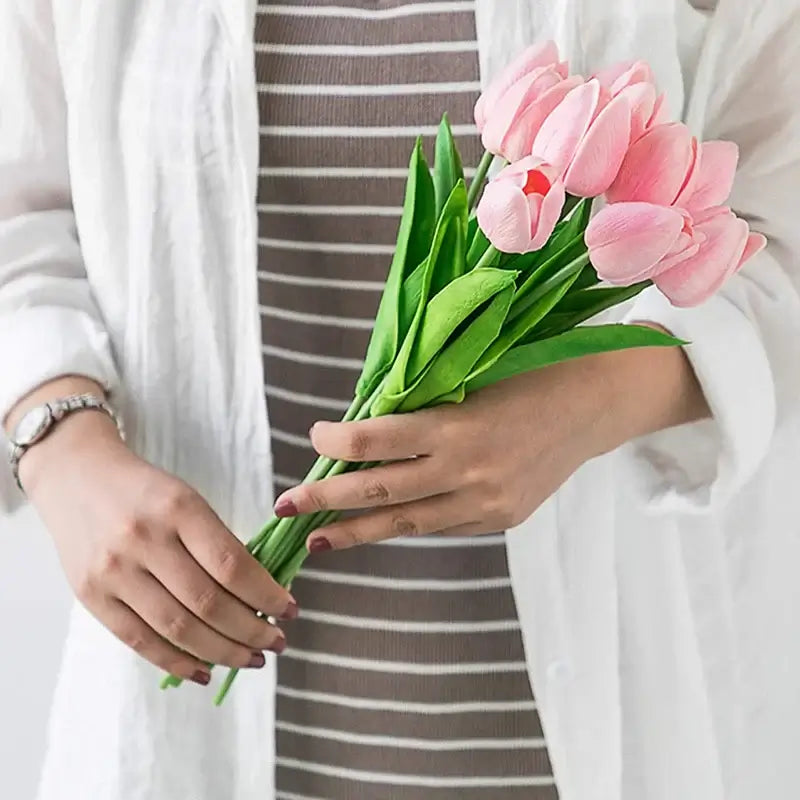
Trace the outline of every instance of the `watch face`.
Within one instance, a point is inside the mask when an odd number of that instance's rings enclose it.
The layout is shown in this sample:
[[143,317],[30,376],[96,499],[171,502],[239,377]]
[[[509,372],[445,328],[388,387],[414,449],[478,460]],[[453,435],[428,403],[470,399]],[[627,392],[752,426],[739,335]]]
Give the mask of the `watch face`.
[[49,428],[52,417],[51,412],[48,406],[41,406],[31,410],[22,418],[17,427],[14,434],[14,441],[19,445],[27,446],[36,442]]

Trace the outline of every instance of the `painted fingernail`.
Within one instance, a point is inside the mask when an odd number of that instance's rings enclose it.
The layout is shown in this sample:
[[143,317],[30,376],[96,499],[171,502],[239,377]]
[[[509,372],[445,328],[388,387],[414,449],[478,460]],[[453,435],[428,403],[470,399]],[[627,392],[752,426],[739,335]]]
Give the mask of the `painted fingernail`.
[[292,517],[298,515],[298,510],[294,502],[289,498],[279,498],[274,507],[274,512],[277,517]]
[[261,668],[265,665],[266,661],[264,654],[260,652],[254,652],[248,664],[248,668],[252,668],[256,669]]
[[299,609],[297,603],[291,599],[285,610],[279,619],[286,621],[290,621],[297,618],[299,613]]
[[196,683],[205,686],[209,684],[211,679],[210,673],[202,670],[198,670],[192,675],[191,680]]
[[320,536],[312,539],[308,546],[309,553],[317,553],[329,551],[333,549],[331,543],[327,538]]
[[283,653],[287,646],[287,641],[285,636],[281,635],[276,639],[270,647],[269,650],[277,655],[279,655]]

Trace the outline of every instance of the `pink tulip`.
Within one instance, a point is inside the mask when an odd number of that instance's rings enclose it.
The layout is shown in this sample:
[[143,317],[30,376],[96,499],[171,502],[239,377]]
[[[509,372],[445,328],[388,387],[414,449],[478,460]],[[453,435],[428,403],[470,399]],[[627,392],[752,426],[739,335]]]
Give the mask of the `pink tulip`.
[[547,241],[555,228],[565,201],[565,190],[557,169],[530,155],[502,170],[486,187],[477,209],[478,222],[485,235],[498,250],[509,253],[524,253],[540,249]]
[[595,78],[569,91],[565,98],[545,120],[533,143],[532,154],[562,170],[566,190],[576,196],[593,197],[604,193],[615,179],[628,149],[631,130],[631,104],[624,91],[612,99]]
[[735,173],[738,156],[736,145],[729,142],[714,141],[700,144],[683,123],[670,123],[652,127],[630,146],[614,183],[607,189],[606,196],[610,203],[631,202],[644,202],[667,206],[676,205],[693,213],[724,203],[730,193]]
[[750,232],[747,222],[735,216],[731,210],[725,207],[707,209],[696,225],[696,230],[704,235],[697,253],[654,277],[654,283],[673,305],[680,307],[696,306],[713,295],[733,273],[737,271],[751,257],[765,247],[767,241],[763,235]]
[[493,113],[498,102],[508,89],[520,79],[538,69],[549,67],[553,68],[565,79],[567,75],[567,64],[559,62],[559,53],[554,41],[544,41],[530,46],[505,68],[492,82],[481,95],[476,103],[474,111],[475,121],[479,131],[482,132],[488,120]]
[[482,142],[485,149],[510,161],[516,161],[530,154],[534,139],[548,116],[561,102],[571,90],[583,82],[580,76],[564,78],[555,66],[540,68],[522,77],[508,88],[498,99],[491,111],[482,132]]
[[749,258],[765,246],[766,241],[762,234],[751,234],[746,222],[736,217],[728,208],[720,207],[706,210],[694,220],[688,213],[680,209],[641,202],[625,202],[604,207],[590,222],[585,237],[591,260],[601,279],[616,285],[626,285],[650,278],[675,306],[697,305],[707,299]]
[[678,209],[642,202],[626,202],[606,206],[590,222],[586,230],[585,239],[592,263],[601,279],[615,285],[626,285],[655,276],[698,252],[702,238],[693,227],[691,217]]

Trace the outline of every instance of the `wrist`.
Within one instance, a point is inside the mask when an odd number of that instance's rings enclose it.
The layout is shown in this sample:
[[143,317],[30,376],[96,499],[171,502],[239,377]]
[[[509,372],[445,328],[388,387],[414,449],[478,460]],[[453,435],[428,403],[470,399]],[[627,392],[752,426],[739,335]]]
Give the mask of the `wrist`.
[[27,412],[36,407],[55,400],[73,395],[86,394],[92,394],[98,397],[106,397],[106,391],[100,384],[86,377],[69,375],[60,377],[41,385],[20,399],[8,413],[3,422],[6,433],[11,434],[19,422]]
[[63,476],[70,470],[80,470],[83,461],[87,456],[96,457],[102,453],[125,447],[115,423],[105,412],[91,409],[74,412],[60,421],[43,439],[32,446],[22,456],[19,463],[19,474],[20,482],[29,498],[34,501],[38,492],[46,490],[51,476]]

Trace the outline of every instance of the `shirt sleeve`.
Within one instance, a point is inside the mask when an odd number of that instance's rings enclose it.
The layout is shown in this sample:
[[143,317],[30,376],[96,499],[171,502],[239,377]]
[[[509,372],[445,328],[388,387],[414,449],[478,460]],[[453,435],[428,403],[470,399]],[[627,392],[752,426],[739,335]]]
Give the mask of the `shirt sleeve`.
[[[79,245],[71,199],[67,149],[66,111],[62,78],[58,61],[50,0],[4,0],[0,6],[0,420],[20,398],[39,385],[58,376],[73,374],[89,377],[111,390],[118,381],[108,337],[90,288]],[[6,463],[0,463],[0,510],[10,510],[21,501]]]
[[735,212],[768,237],[768,248],[749,261],[710,301],[694,309],[675,309],[654,288],[642,293],[626,318],[657,322],[692,344],[686,348],[711,409],[714,419],[641,438],[627,447],[647,503],[656,511],[702,512],[724,503],[755,474],[776,436],[800,408],[800,225],[796,220],[796,198],[800,183],[800,76],[796,44],[800,36],[800,1],[772,0],[754,4],[745,0],[720,0],[706,35],[687,105],[687,124],[704,139],[727,139],[738,143],[741,159],[730,204]]

